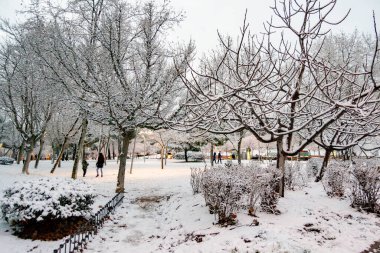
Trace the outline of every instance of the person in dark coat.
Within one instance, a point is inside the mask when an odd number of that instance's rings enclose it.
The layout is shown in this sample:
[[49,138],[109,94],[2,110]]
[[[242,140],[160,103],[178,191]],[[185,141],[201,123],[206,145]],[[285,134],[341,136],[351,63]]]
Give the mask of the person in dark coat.
[[86,160],[82,160],[82,167],[83,173],[83,177],[85,177],[87,170],[87,168],[89,164]]
[[222,156],[220,151],[219,150],[218,157],[218,163],[222,163]]
[[216,152],[214,152],[213,155],[213,163],[216,163]]
[[97,175],[96,177],[100,176],[99,175],[99,168],[101,172],[101,177],[103,177],[103,169],[102,171],[105,162],[104,155],[101,153],[99,153],[98,159],[96,163],[97,171]]

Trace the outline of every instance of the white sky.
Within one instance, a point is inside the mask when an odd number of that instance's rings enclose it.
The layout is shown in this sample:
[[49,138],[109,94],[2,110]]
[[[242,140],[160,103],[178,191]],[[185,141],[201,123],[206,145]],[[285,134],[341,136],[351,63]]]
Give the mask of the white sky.
[[[269,7],[273,5],[273,0],[170,0],[175,9],[185,11],[186,18],[182,23],[180,28],[176,29],[174,38],[183,41],[187,41],[191,38],[195,41],[198,52],[206,52],[217,45],[217,29],[223,34],[228,34],[234,37],[237,36],[244,17],[245,9],[248,9],[248,20],[250,24],[251,30],[258,32],[262,31],[262,25],[265,20],[269,20],[272,13]],[[351,12],[348,18],[334,30],[339,31],[351,32],[356,28],[361,32],[369,33],[373,31],[372,18],[372,10],[374,10],[377,16],[378,29],[380,26],[380,0],[339,0],[334,13],[337,19],[343,16],[346,11],[351,8]],[[18,19],[14,10],[23,8],[29,0],[0,0],[0,17],[12,19],[12,21]]]

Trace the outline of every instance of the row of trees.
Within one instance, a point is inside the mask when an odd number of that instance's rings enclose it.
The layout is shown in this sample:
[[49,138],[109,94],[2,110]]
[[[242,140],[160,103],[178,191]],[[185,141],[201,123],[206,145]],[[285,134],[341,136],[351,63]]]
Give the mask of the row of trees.
[[[28,154],[22,171],[28,173],[31,150],[38,141],[43,141],[46,132],[60,131],[62,138],[58,141],[63,149],[74,135],[78,140],[72,177],[76,179],[79,162],[83,159],[83,149],[88,135],[89,121],[106,126],[122,136],[117,192],[124,191],[126,158],[131,140],[136,137],[137,129],[162,129],[173,128],[200,136],[213,147],[222,141],[219,135],[234,134],[238,151],[242,139],[248,132],[264,143],[275,142],[278,152],[277,167],[284,172],[286,155],[295,155],[313,142],[326,150],[325,166],[332,151],[350,148],[378,134],[379,76],[378,37],[374,21],[374,37],[361,35],[357,32],[350,35],[329,33],[329,26],[339,24],[346,17],[334,22],[329,19],[337,1],[304,0],[274,1],[273,12],[274,18],[265,25],[266,33],[262,35],[252,34],[245,19],[237,40],[219,34],[219,44],[213,52],[196,63],[193,56],[194,44],[172,46],[167,39],[168,32],[183,19],[182,13],[173,12],[168,3],[147,2],[141,5],[133,4],[120,0],[74,0],[63,6],[37,1],[27,10],[28,20],[15,26],[3,20],[0,29],[8,34],[0,49],[1,108],[8,114],[27,148]],[[167,140],[157,132],[162,148]],[[324,175],[322,167],[318,180]]]
[[[50,125],[52,132],[64,125],[64,138],[62,146],[67,145],[67,140],[79,131],[79,137],[72,176],[76,179],[78,165],[82,158],[89,120],[111,127],[122,135],[122,146],[117,187],[117,192],[124,191],[124,175],[129,143],[136,135],[136,129],[144,127],[159,128],[161,124],[154,115],[173,112],[171,100],[176,97],[180,97],[183,92],[179,86],[177,70],[169,59],[180,54],[179,48],[170,46],[165,39],[168,30],[182,20],[182,15],[171,10],[166,2],[158,6],[153,2],[147,2],[141,6],[115,0],[99,0],[95,1],[69,1],[66,7],[35,1],[28,11],[28,19],[21,24],[13,25],[2,21],[1,29],[7,34],[6,40],[2,45],[1,54],[1,95],[2,109],[7,112],[28,148],[23,172],[28,173],[31,152],[37,141],[41,140],[55,114],[66,124]],[[190,55],[191,47],[183,52]]]
[[[265,25],[266,34],[260,35],[251,33],[245,18],[236,41],[228,36],[219,35],[219,46],[196,67],[188,62],[189,71],[181,73],[181,78],[192,96],[186,102],[187,112],[182,119],[175,119],[170,122],[186,129],[196,128],[216,134],[237,133],[247,130],[263,143],[275,142],[277,147],[277,168],[284,172],[286,156],[297,154],[312,142],[325,149],[326,153],[323,165],[317,178],[318,182],[323,176],[324,168],[333,150],[343,150],[359,144],[364,140],[379,135],[379,69],[379,42],[375,20],[373,25],[375,37],[361,35],[357,32],[351,35],[340,34],[331,36],[328,26],[340,24],[345,18],[335,21],[329,19],[337,1],[292,0],[288,1],[275,1],[273,9],[274,18]],[[280,195],[284,195],[284,176],[280,189]],[[277,34],[279,38],[278,43],[274,38]]]

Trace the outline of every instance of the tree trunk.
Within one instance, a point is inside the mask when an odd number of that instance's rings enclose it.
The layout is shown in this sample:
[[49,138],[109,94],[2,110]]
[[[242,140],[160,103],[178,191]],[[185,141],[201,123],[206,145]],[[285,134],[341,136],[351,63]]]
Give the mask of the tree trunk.
[[86,159],[87,158],[85,152],[85,146],[83,146],[82,157],[82,166],[83,176],[84,178],[87,172],[88,165],[89,165]]
[[54,164],[54,165],[50,172],[51,173],[53,174],[55,171],[63,156],[64,152],[65,151],[68,139],[69,138],[65,137],[62,146],[61,150],[55,163]]
[[118,147],[118,152],[117,165],[118,163],[119,162],[122,151],[122,136],[119,135],[118,139],[117,137]]
[[281,171],[282,175],[279,184],[278,194],[279,193],[281,197],[284,197],[285,185],[285,162],[286,158],[282,151],[283,151],[283,139],[281,138],[280,137],[277,141],[277,160],[276,167]]
[[111,157],[111,146],[109,142],[109,141],[108,139],[107,150],[107,158],[110,159],[111,159],[112,155]]
[[315,182],[317,182],[321,181],[324,175],[325,169],[327,167],[330,156],[333,150],[331,149],[325,149],[325,154],[322,165],[319,172],[319,175],[316,177]]
[[105,156],[108,158],[106,159],[110,159],[111,155],[110,154],[110,132],[108,132],[107,141],[106,139],[105,146]]
[[77,144],[75,144],[74,143],[73,148],[72,160],[76,160],[75,159],[77,148]]
[[118,154],[120,155],[122,152],[122,136],[119,136],[117,140],[118,144],[117,146],[118,148]]
[[20,164],[20,162],[23,156],[24,150],[25,141],[22,141],[22,142],[18,150],[17,164]]
[[212,167],[214,164],[213,160],[214,156],[213,152],[214,154],[214,147],[213,143],[210,143],[210,163]]
[[112,158],[114,161],[116,156],[115,149],[115,145],[113,140],[112,143]]
[[238,163],[240,166],[241,162],[241,147],[242,139],[243,135],[241,134],[238,142],[237,149]]
[[31,155],[33,151],[35,145],[35,141],[33,140],[29,142],[29,145],[26,150],[26,158],[24,164],[23,163],[22,173],[25,174],[29,175],[29,166],[31,159]]
[[77,175],[78,171],[79,161],[81,161],[83,147],[86,134],[88,125],[88,121],[86,117],[82,119],[81,134],[81,135],[79,140],[77,149],[76,150],[76,154],[72,171],[72,175],[71,178],[73,179],[77,179]]
[[[55,154],[57,154],[57,160],[59,169],[61,166],[62,157],[61,159],[58,159],[59,154],[61,149],[62,149],[62,147],[61,145],[57,146],[56,145]],[[61,148],[59,148],[60,146]]]
[[167,161],[168,149],[168,142],[165,147],[165,157],[164,155],[165,163],[165,167],[167,165]]
[[161,148],[161,169],[164,169],[164,156],[163,158],[164,154],[164,151],[165,147],[163,145]]
[[53,141],[52,146],[52,153],[51,160],[51,164],[54,164],[55,158],[55,145]]
[[135,136],[135,131],[128,131],[122,134],[122,150],[119,156],[120,161],[118,175],[117,180],[116,193],[124,192],[125,190],[124,186],[125,176],[126,161],[128,152],[129,143]]
[[188,152],[187,148],[184,148],[184,150],[185,162],[188,162],[188,158],[187,153]]
[[45,141],[44,134],[42,134],[40,140],[40,147],[36,160],[35,164],[35,168],[37,168],[40,160],[41,158],[42,153]]
[[138,138],[134,138],[134,142],[132,154],[131,159],[130,174],[132,174],[133,164],[134,158],[134,154],[135,150],[136,140]]
[[17,159],[16,153],[17,155],[16,150],[17,150],[14,145],[12,148],[12,157],[13,159]]
[[146,141],[144,136],[144,164],[146,160]]

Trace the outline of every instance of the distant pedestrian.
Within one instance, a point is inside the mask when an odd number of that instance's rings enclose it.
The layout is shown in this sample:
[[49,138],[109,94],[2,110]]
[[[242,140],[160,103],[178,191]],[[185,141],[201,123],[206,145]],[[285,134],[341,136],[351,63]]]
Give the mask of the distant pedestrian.
[[85,177],[87,170],[87,168],[89,164],[86,160],[82,160],[82,167],[83,173],[83,177]]
[[97,171],[97,175],[96,177],[100,176],[99,175],[99,168],[101,172],[101,177],[103,177],[103,166],[105,162],[105,161],[104,157],[102,153],[99,153],[98,159],[96,163],[97,170],[95,171]]
[[218,157],[218,163],[222,163],[222,156],[220,151],[219,150]]
[[216,163],[216,152],[214,152],[213,155],[213,161],[212,159],[213,163]]

